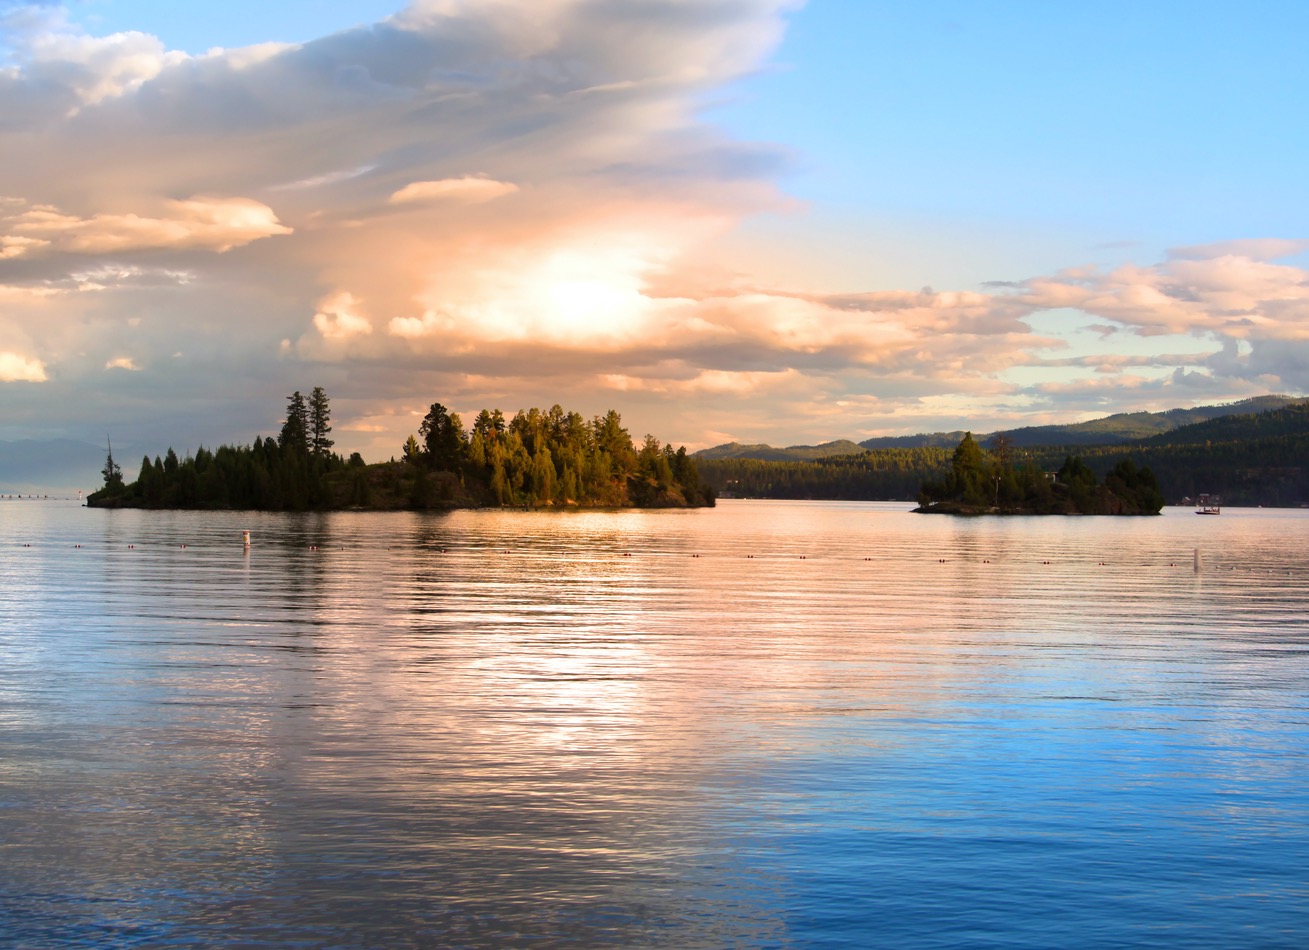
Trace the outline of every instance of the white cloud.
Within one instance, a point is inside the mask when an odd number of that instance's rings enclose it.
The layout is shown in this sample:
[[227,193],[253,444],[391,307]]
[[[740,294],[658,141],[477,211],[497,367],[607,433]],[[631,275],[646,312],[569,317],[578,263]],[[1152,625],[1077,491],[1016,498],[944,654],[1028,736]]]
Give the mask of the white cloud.
[[140,370],[132,358],[128,357],[117,357],[106,362],[105,369],[118,369],[135,372]]
[[1309,240],[1300,240],[1270,238],[1266,239],[1243,239],[1217,243],[1174,248],[1169,251],[1169,258],[1184,260],[1206,260],[1224,257],[1242,257],[1257,261],[1269,261],[1297,255],[1309,249]]
[[337,292],[326,297],[321,301],[313,319],[313,324],[323,338],[330,340],[343,340],[354,336],[370,334],[373,328],[369,320],[358,313],[358,303],[349,292]]
[[47,382],[46,368],[42,361],[26,357],[16,353],[7,352],[0,352],[0,382]]
[[48,241],[35,238],[12,235],[2,235],[0,239],[0,259],[12,259],[22,256],[35,249],[48,245]]
[[[378,435],[384,456],[395,452],[411,419],[386,408],[429,405],[435,395],[459,407],[569,401],[601,410],[616,392],[650,419],[671,418],[694,433],[816,428],[837,436],[890,424],[911,427],[976,409],[1056,413],[1157,387],[1163,400],[1188,345],[1224,355],[1189,365],[1237,391],[1254,379],[1309,383],[1306,270],[1280,263],[1307,248],[1297,240],[1242,241],[1175,249],[1165,262],[1106,271],[1074,268],[993,292],[893,290],[827,295],[790,289],[721,265],[714,244],[749,216],[791,207],[775,185],[790,160],[776,147],[736,141],[711,125],[703,105],[760,64],[779,39],[791,0],[611,3],[582,0],[421,0],[387,21],[295,46],[273,44],[186,58],[139,34],[86,38],[55,18],[26,33],[0,72],[0,145],[8,200],[0,197],[0,345],[9,377],[45,378],[45,364],[16,354],[39,353],[59,369],[40,410],[52,427],[76,423],[92,390],[114,389],[96,409],[154,426],[160,440],[193,440],[218,401],[224,418],[261,421],[290,389],[329,383],[342,432]],[[1062,332],[1039,334],[1032,317],[1054,307],[1079,309],[1104,331],[1057,352]],[[151,372],[122,373],[106,388],[103,359],[128,350]],[[178,402],[199,404],[191,425],[165,430]],[[171,395],[155,388],[168,373],[185,380]],[[197,437],[249,439],[247,428]],[[1078,385],[1095,375],[1122,388]],[[107,369],[138,366],[118,355]]]
[[105,37],[95,37],[72,32],[51,21],[52,29],[32,33],[23,49],[27,75],[44,83],[62,87],[72,92],[77,102],[68,112],[75,115],[82,107],[95,105],[140,89],[142,85],[158,76],[165,69],[185,62],[188,58],[185,53],[165,50],[163,44],[155,37],[137,32],[124,32]]
[[280,223],[271,208],[252,199],[200,197],[162,202],[162,215],[152,216],[130,213],[101,213],[82,218],[49,205],[37,205],[19,213],[0,218],[0,225],[11,233],[0,237],[7,256],[18,257],[53,248],[89,256],[157,248],[199,248],[221,252],[270,236],[289,234],[293,231]]
[[470,203],[487,202],[517,192],[519,187],[513,183],[478,177],[461,177],[430,181],[420,181],[411,183],[391,194],[388,200],[394,204],[441,200],[452,200]]

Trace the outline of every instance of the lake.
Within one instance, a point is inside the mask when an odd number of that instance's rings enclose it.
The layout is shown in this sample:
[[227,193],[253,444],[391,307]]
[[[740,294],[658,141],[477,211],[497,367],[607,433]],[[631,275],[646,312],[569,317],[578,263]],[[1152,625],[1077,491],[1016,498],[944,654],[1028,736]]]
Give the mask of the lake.
[[912,515],[904,504],[729,501],[698,511],[269,514],[101,511],[62,502],[0,499],[0,941],[14,946],[471,947],[944,947],[1303,946],[1309,943],[1309,511],[1225,509],[1217,519],[1169,508],[1161,518],[958,518]]

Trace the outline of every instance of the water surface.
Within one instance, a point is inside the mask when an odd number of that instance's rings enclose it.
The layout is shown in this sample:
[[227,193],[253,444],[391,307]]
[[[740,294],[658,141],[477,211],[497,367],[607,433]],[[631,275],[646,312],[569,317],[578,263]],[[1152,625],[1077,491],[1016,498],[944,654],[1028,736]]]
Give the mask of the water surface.
[[1218,519],[1170,508],[1162,518],[959,518],[912,516],[903,505],[724,501],[716,511],[284,515],[116,512],[9,499],[0,511],[0,940],[22,946],[895,946],[1303,946],[1309,938],[1309,524],[1306,512],[1227,509]]

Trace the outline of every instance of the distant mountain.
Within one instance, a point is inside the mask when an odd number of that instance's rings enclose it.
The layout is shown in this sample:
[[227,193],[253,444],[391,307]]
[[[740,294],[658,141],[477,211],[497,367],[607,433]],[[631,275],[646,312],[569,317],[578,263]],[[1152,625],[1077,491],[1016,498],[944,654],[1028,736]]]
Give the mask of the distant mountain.
[[[1136,441],[1172,431],[1182,427],[1228,416],[1244,416],[1281,408],[1297,401],[1284,395],[1266,395],[1228,404],[1196,407],[1191,409],[1174,409],[1156,413],[1144,412],[1122,413],[1078,424],[1018,428],[1004,432],[1013,445],[1020,447],[1051,445],[1075,446],[1090,445],[1110,445]],[[977,438],[983,444],[992,441],[995,433]]]
[[776,448],[762,444],[729,443],[695,452],[694,458],[710,460],[745,458],[773,461],[803,461],[844,455],[861,454],[863,450],[860,445],[848,440],[840,440],[813,446],[800,445],[783,448]]
[[[0,494],[31,493],[72,493],[78,490],[92,491],[100,487],[103,481],[101,470],[105,464],[106,447],[74,440],[29,440],[0,442]],[[125,462],[115,453],[116,460],[121,466]]]
[[907,436],[874,437],[858,444],[863,449],[902,448],[915,448],[930,447],[954,449],[965,436],[965,429],[950,432],[924,433]]
[[[1121,413],[1077,424],[1023,427],[1002,431],[1015,447],[1117,445],[1170,433],[1183,427],[1231,416],[1247,416],[1309,401],[1282,395],[1266,395],[1228,404],[1153,412]],[[950,432],[924,433],[907,436],[875,437],[856,444],[848,440],[840,440],[816,446],[796,446],[777,448],[764,444],[729,443],[693,453],[696,459],[713,460],[745,458],[769,461],[802,461],[861,452],[866,449],[954,448],[963,439],[964,429]],[[988,445],[997,433],[975,434],[976,441]]]

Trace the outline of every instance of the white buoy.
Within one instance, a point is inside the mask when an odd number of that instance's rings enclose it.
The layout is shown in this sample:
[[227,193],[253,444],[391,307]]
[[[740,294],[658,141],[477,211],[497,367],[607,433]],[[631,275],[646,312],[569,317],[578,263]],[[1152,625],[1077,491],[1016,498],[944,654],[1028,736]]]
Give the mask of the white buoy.
[[242,534],[243,542],[243,546],[248,549],[251,545],[250,530],[243,530]]
[[1201,549],[1197,546],[1194,550],[1194,572],[1198,574],[1202,571]]

